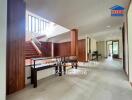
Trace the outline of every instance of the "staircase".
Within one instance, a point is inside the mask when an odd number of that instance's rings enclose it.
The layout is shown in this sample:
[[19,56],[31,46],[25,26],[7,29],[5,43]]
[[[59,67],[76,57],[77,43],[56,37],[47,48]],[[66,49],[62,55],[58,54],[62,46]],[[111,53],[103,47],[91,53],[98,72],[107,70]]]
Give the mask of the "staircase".
[[43,56],[41,55],[40,55],[33,45],[30,41],[27,41],[25,44],[25,55],[26,59],[37,58]]

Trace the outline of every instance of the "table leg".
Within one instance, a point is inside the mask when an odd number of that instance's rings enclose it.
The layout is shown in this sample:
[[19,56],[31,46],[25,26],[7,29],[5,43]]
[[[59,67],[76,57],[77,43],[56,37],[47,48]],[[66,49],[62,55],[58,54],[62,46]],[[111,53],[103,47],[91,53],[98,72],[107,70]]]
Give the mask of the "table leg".
[[74,63],[70,63],[72,64],[72,68],[74,68]]
[[36,69],[33,69],[33,81],[34,83],[33,84],[35,89],[37,86],[37,73]]
[[56,64],[55,69],[55,74],[58,74],[58,66]]
[[64,73],[65,75],[66,73],[66,67],[65,63],[63,67]]
[[62,76],[62,67],[63,66],[59,65],[59,76]]
[[33,68],[31,66],[31,84],[35,83],[33,81]]
[[75,64],[75,68],[77,69],[78,65],[77,61]]

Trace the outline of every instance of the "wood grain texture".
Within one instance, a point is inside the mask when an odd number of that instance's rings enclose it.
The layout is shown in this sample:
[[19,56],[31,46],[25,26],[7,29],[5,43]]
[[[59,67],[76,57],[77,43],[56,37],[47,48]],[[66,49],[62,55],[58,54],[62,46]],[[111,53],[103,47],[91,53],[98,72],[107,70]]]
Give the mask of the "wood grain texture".
[[10,94],[22,89],[25,87],[25,56],[24,52],[25,44],[25,5],[24,0],[8,0],[7,9],[8,9],[7,14],[8,18],[7,19],[7,94]]
[[54,43],[54,56],[59,56],[59,43]]
[[52,56],[51,51],[52,53],[51,45],[52,47],[52,43],[50,42],[41,42],[41,46],[43,46],[41,48],[43,57],[51,57]]
[[[71,42],[64,42],[62,43],[54,43],[54,56],[71,56]],[[85,39],[81,39],[83,40],[78,40],[78,60],[81,61],[86,61],[86,46]]]
[[25,54],[25,58],[28,59],[41,57],[43,56],[40,54],[39,53],[35,47],[33,46],[32,42],[28,41],[26,41],[25,44],[25,52],[24,50]]
[[70,52],[71,48],[70,50],[71,46],[70,42],[65,42],[63,43],[54,43],[54,56],[70,56],[71,54],[71,50]]
[[81,39],[83,40],[79,40],[78,43],[78,60],[84,62],[86,61],[86,43],[85,39]]
[[76,56],[78,55],[78,30],[76,29],[72,29],[70,35],[71,33],[71,55]]

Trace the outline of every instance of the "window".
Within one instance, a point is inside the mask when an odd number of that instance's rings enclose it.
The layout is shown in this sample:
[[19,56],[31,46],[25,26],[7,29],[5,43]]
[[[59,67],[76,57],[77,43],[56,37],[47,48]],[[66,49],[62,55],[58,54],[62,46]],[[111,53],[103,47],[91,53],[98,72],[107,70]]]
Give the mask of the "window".
[[114,40],[113,45],[113,54],[119,54],[119,42],[117,41],[116,43]]
[[43,35],[46,31],[47,26],[48,28],[49,22],[44,19],[30,15],[28,15],[28,20],[27,23],[28,21],[27,26],[28,31],[27,29],[28,32],[37,33],[41,33],[42,34],[43,32]]
[[28,26],[28,31],[31,32],[31,24],[32,26],[31,21],[31,16],[28,16],[28,24],[27,22]]
[[36,18],[32,17],[32,26],[31,24],[32,28],[32,32],[35,32],[35,19]]
[[35,26],[36,24],[35,30],[36,28],[36,33],[40,32],[39,31],[39,19],[36,18],[35,22],[36,22]]
[[44,21],[41,20],[40,23],[40,33],[43,33],[44,31]]

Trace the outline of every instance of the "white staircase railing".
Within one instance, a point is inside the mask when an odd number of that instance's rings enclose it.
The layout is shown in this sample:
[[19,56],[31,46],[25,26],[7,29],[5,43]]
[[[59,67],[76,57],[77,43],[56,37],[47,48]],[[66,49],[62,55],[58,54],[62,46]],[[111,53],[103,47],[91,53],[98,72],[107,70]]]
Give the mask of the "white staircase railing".
[[32,43],[34,47],[37,51],[39,54],[40,55],[42,55],[41,46],[41,42],[39,42],[37,38],[33,37],[35,38],[32,38],[31,43]]

